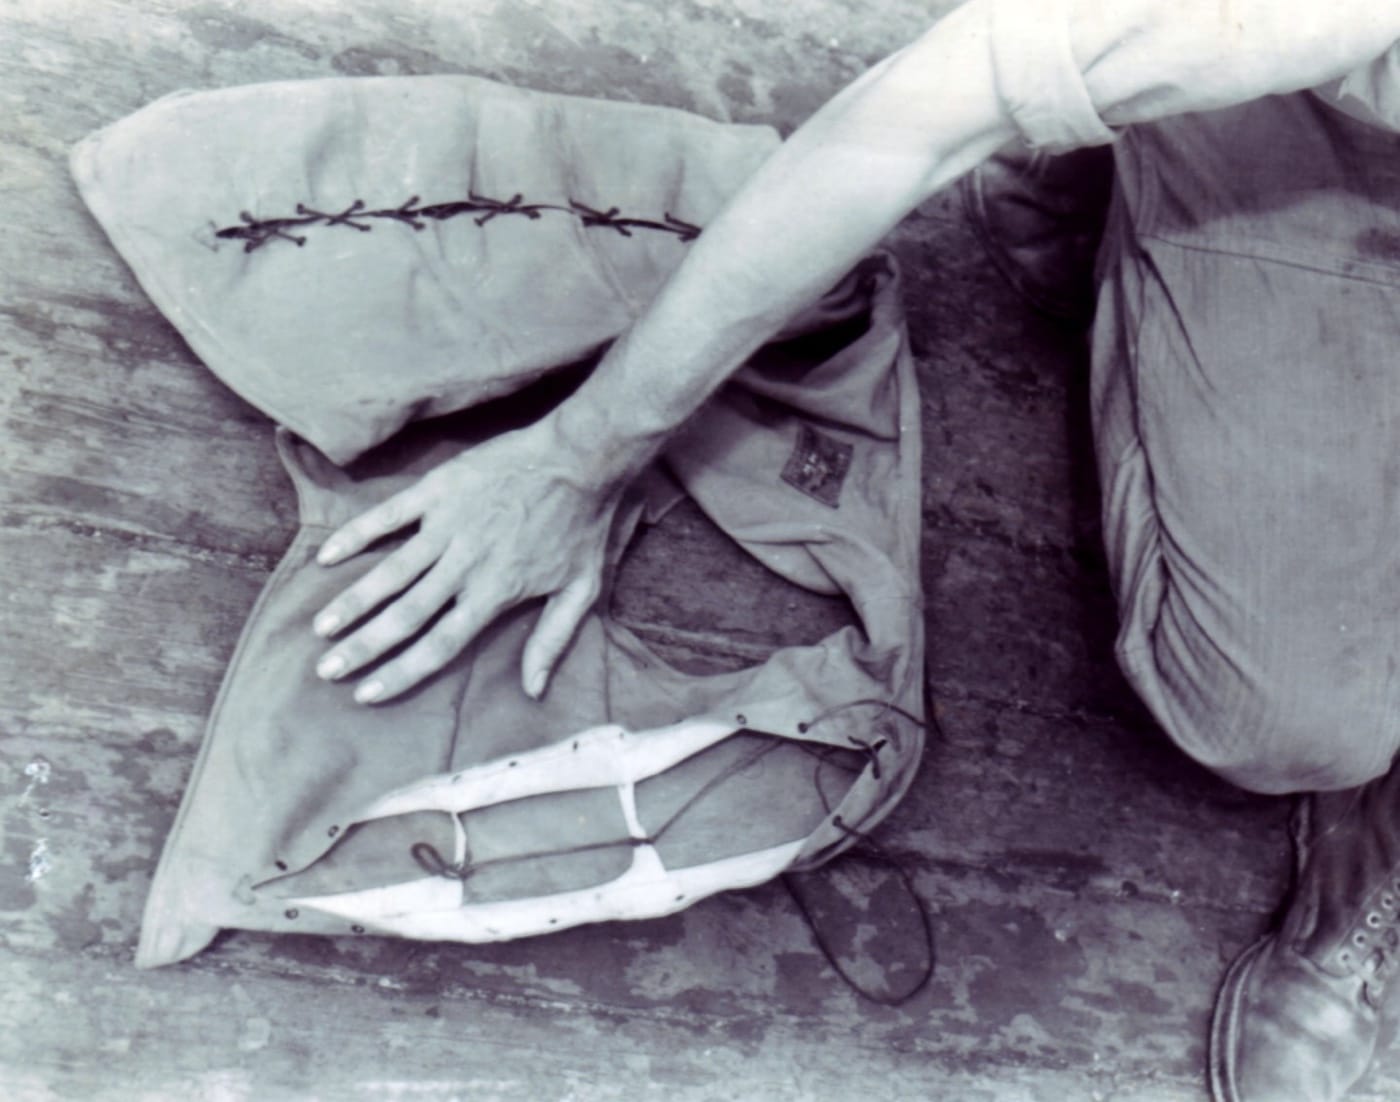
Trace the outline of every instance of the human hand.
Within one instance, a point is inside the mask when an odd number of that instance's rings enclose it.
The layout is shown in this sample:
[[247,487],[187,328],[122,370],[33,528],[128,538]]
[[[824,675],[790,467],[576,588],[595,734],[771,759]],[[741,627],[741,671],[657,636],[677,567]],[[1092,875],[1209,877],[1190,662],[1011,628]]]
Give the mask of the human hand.
[[[354,698],[361,703],[383,702],[402,693],[445,666],[503,611],[534,596],[548,599],[522,655],[522,683],[529,696],[539,698],[555,665],[598,595],[608,534],[621,496],[622,483],[589,477],[586,464],[560,444],[545,422],[492,439],[440,465],[409,487],[341,527],[322,545],[317,560],[326,566],[345,561],[376,541],[417,522],[418,530],[400,547],[332,601],[314,619],[314,631],[325,638],[353,629],[318,662],[317,675],[329,680],[345,678],[411,638],[442,613],[419,638],[357,687]],[[388,600],[381,610],[361,625],[359,620]]]

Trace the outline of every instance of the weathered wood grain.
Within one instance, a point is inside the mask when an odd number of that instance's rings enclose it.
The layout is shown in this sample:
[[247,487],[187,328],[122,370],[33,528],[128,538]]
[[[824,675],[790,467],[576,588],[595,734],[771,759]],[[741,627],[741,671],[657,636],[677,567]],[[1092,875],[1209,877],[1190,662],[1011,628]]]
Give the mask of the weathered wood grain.
[[[1191,1102],[1193,1089],[1163,1074],[1124,1075],[1110,1068],[1083,1072],[1037,1066],[939,1063],[912,1046],[872,1045],[801,1022],[761,1021],[730,1029],[684,1018],[568,1013],[557,1003],[483,995],[463,999],[395,983],[331,986],[269,976],[254,983],[224,969],[200,968],[173,973],[158,991],[131,986],[119,967],[59,959],[0,961],[0,978],[17,997],[0,1003],[0,1083],[15,1102],[57,1098],[104,1102],[178,1097],[284,1099],[471,1099],[475,1102],[668,1099],[693,1102],[740,1098],[779,1102],[875,1097],[901,1102],[947,1097],[974,1102],[1053,1102],[1066,1098],[1111,1099],[1115,1102]],[[52,1039],[41,1051],[21,1041],[40,1033]],[[599,1051],[599,1026],[606,1028],[606,1051]]]
[[[17,521],[64,523],[122,532],[156,541],[176,540],[193,547],[234,555],[265,567],[282,552],[296,523],[292,487],[273,453],[270,424],[214,382],[207,372],[188,358],[125,358],[101,352],[100,370],[93,370],[93,353],[73,349],[59,335],[35,340],[0,316],[0,460],[7,474],[0,491],[0,508]],[[76,312],[49,298],[45,307],[48,318],[63,316],[90,336],[93,316],[104,326],[125,328],[128,312],[114,303],[97,303]],[[31,306],[0,306],[20,312]]]
[[[0,1014],[0,1081],[21,1084],[26,1073],[66,1097],[85,1097],[117,1069],[147,1090],[99,1097],[154,1097],[183,1075],[233,1066],[246,1075],[234,1097],[334,1097],[357,1082],[472,1083],[492,1069],[490,1049],[527,1054],[537,1043],[568,1056],[580,1098],[610,1098],[617,1061],[641,1052],[636,1086],[663,1090],[672,1076],[656,1070],[674,1058],[688,1069],[674,1084],[697,1097],[845,1099],[858,1081],[898,1084],[905,1091],[879,1097],[932,1097],[960,1082],[990,1098],[1194,1099],[1206,1015],[1200,996],[1242,942],[1235,917],[1129,898],[1086,908],[1067,897],[1032,907],[993,877],[943,874],[918,878],[937,904],[943,966],[933,987],[897,1011],[859,1005],[805,946],[805,932],[776,887],[716,900],[674,918],[633,927],[613,925],[499,947],[423,946],[388,941],[235,936],[190,965],[149,976],[100,951],[0,955],[9,998]],[[845,1077],[804,1081],[788,1093],[749,1095],[747,1084],[780,1082],[790,1066],[824,1066],[829,1059],[845,1064]],[[1400,1081],[1381,1067],[1361,1097],[1387,1097]],[[262,1044],[239,1046],[252,1017]],[[551,1063],[544,1058],[509,1071],[522,1076]],[[438,1046],[452,1037],[459,1047],[451,1055]]]
[[[0,59],[30,71],[12,99],[33,106],[41,91],[61,101],[44,103],[41,119],[124,113],[174,89],[290,78],[472,72],[547,90],[669,104],[721,118],[793,126],[873,61],[904,44],[955,3],[882,0],[879,12],[855,20],[846,10],[819,0],[791,4],[693,3],[672,11],[636,1],[604,5],[589,0],[557,0],[528,6],[505,0],[483,0],[465,5],[388,5],[379,0],[349,0],[335,5],[259,0],[247,3],[146,0],[136,6],[105,0],[10,0],[5,11],[8,45]],[[106,95],[84,111],[82,89],[95,83]],[[75,82],[88,62],[101,62],[102,71]]]
[[264,571],[233,557],[181,546],[174,540],[154,546],[120,532],[85,530],[19,519],[0,531],[9,587],[5,596],[7,690],[0,699],[0,715],[10,729],[44,737],[64,728],[105,733],[113,744],[121,745],[134,733],[163,728],[173,731],[186,747],[194,744],[239,631],[262,583]]
[[911,333],[923,371],[920,378],[924,407],[924,517],[931,530],[971,531],[1027,550],[1066,549],[1091,558],[1099,553],[1098,502],[1087,401],[1088,372],[1086,336],[1028,310],[987,262],[954,194],[948,191],[926,202],[891,235],[890,244],[901,261]]

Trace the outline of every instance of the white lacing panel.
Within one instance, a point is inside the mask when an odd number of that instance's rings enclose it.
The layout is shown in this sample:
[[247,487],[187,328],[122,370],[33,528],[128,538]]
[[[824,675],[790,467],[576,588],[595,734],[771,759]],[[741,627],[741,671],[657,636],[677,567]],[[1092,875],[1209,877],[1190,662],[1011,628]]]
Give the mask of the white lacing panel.
[[[389,794],[372,804],[360,822],[424,811],[446,812],[453,818],[455,875],[436,875],[372,889],[292,899],[289,904],[331,914],[368,929],[417,939],[485,942],[533,935],[593,922],[652,917],[673,913],[710,894],[764,883],[790,867],[803,846],[803,839],[688,868],[668,869],[639,818],[636,784],[666,771],[739,731],[735,724],[702,719],[639,734],[611,725],[592,729],[573,738],[527,753],[429,779]],[[480,902],[466,900],[465,879],[470,873],[467,837],[460,816],[471,811],[527,797],[605,787],[616,789],[633,853],[628,870],[612,880],[593,887],[516,900]]]

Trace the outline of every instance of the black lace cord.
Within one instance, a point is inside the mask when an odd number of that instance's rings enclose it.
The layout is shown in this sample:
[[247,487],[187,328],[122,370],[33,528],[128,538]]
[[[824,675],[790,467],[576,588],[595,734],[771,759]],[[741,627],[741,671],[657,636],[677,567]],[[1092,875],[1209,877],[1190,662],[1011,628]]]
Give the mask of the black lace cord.
[[[784,744],[775,740],[760,747],[754,752],[718,773],[688,797],[672,815],[652,834],[641,838],[629,837],[554,850],[497,858],[478,863],[471,862],[470,853],[461,865],[449,863],[431,842],[419,842],[410,847],[410,854],[418,865],[431,874],[466,880],[476,871],[497,865],[598,851],[624,845],[635,847],[656,844],[683,815],[718,786]],[[858,700],[831,708],[798,728],[804,732],[831,719],[836,714],[859,706],[880,705],[884,708],[880,718],[892,711],[921,726],[922,722],[911,713],[888,702],[871,698]],[[878,752],[889,742],[882,738],[872,744],[848,735],[849,741],[869,757],[874,777],[880,778]],[[820,785],[820,763],[814,776],[814,784],[826,814],[832,813],[831,805]],[[824,761],[837,748],[827,747],[819,750],[799,741],[800,748]],[[849,833],[856,833],[841,823],[839,828]]]
[[679,819],[718,786],[755,764],[782,744],[776,740],[765,744],[717,773],[688,797],[657,830],[644,837],[628,837],[552,850],[496,858],[473,864],[469,858],[460,865],[449,864],[432,843],[420,842],[410,847],[410,854],[423,869],[431,874],[456,878],[465,881],[477,872],[490,867],[547,858],[568,856],[625,846],[636,847],[656,845]]
[[278,239],[291,242],[302,248],[309,238],[291,231],[301,228],[342,226],[361,232],[371,232],[374,221],[394,221],[421,232],[429,221],[443,221],[466,214],[479,215],[473,219],[480,227],[500,216],[521,216],[531,221],[539,220],[543,211],[559,212],[577,218],[583,226],[608,228],[627,238],[635,228],[671,234],[688,243],[699,236],[702,228],[665,212],[661,220],[623,215],[617,207],[602,211],[569,198],[568,205],[526,201],[520,192],[504,200],[469,192],[466,199],[420,205],[420,196],[414,195],[397,207],[369,209],[363,199],[356,199],[340,212],[319,211],[298,202],[295,216],[258,218],[246,211],[240,211],[240,223],[215,230],[216,238],[244,241],[244,252],[251,253]]
[[[868,834],[848,826],[838,814],[832,824],[846,836],[855,839],[856,845],[844,855],[891,869],[914,904],[919,919],[925,951],[926,964],[909,990],[890,996],[878,994],[864,987],[845,967],[794,884],[794,874],[786,874],[781,878],[790,898],[807,925],[819,950],[842,981],[860,996],[879,1005],[897,1007],[911,1000],[930,984],[936,971],[936,941],[929,907],[919,892],[905,863],[891,855]],[[883,708],[875,723],[892,712],[926,730],[925,721],[891,702],[872,698],[854,701],[831,708],[803,726],[804,732],[844,712],[860,706],[877,705]],[[847,768],[831,759],[839,748],[834,746],[815,747],[804,745],[804,749],[818,760],[813,773],[813,784],[827,814],[831,814],[832,806],[821,780],[822,766],[835,764],[839,768]],[[874,777],[880,778],[879,752],[889,741],[883,738],[870,742],[848,734],[846,740],[867,757]]]
[[881,707],[881,714],[872,722],[878,722],[887,715],[892,713],[900,716],[919,728],[927,730],[928,722],[906,709],[888,700],[877,698],[863,698],[833,706],[811,720],[798,725],[798,731],[804,733],[812,728],[828,721],[835,716],[859,707],[876,706]]
[[472,868],[471,856],[469,850],[461,864],[449,864],[438,849],[431,843],[425,841],[414,843],[410,848],[410,855],[423,869],[432,875],[465,880],[470,876]]
[[574,200],[570,199],[570,207],[581,219],[584,226],[603,226],[614,229],[622,236],[632,237],[631,228],[642,228],[672,233],[687,241],[699,236],[701,231],[699,227],[675,218],[668,211],[664,215],[664,222],[621,216],[618,208],[614,207],[605,212],[596,210]]
[[926,962],[912,985],[906,991],[893,995],[884,995],[871,991],[847,971],[793,882],[793,874],[786,874],[781,878],[789,896],[806,923],[819,950],[840,978],[860,996],[879,1005],[897,1007],[913,999],[930,984],[936,971],[936,943],[931,915],[908,870],[903,863],[888,854],[866,834],[846,825],[839,815],[832,822],[841,831],[857,840],[857,847],[847,852],[847,857],[860,858],[892,870],[914,903],[922,934]]
[[[780,877],[791,899],[812,933],[816,945],[841,980],[860,996],[880,1005],[895,1007],[908,1002],[928,986],[936,972],[936,944],[930,911],[903,862],[889,854],[867,834],[846,824],[839,814],[832,820],[836,829],[857,843],[846,856],[866,860],[893,870],[914,904],[919,918],[927,962],[911,988],[891,997],[866,990],[846,969],[787,874]],[[462,865],[449,863],[431,842],[419,842],[410,847],[411,857],[427,873],[466,881],[483,869],[543,858],[568,856],[625,846],[655,845],[687,812],[720,785],[787,743],[774,739],[723,769],[690,795],[656,831],[643,838],[630,837],[472,863],[469,852]],[[804,732],[856,707],[879,705],[883,710],[873,723],[892,712],[921,727],[926,725],[918,716],[888,701],[871,698],[834,706],[798,728]],[[795,744],[817,760],[812,781],[825,813],[830,815],[833,807],[820,778],[824,764],[847,768],[831,759],[840,747],[827,745],[819,748],[800,741]],[[873,776],[880,777],[879,753],[889,742],[883,738],[870,742],[849,734],[846,740],[869,760]]]

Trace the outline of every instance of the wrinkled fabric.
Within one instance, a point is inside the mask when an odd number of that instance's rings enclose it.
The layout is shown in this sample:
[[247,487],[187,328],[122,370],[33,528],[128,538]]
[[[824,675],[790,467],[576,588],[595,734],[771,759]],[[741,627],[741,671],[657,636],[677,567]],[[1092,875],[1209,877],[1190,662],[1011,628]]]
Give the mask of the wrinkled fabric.
[[778,143],[770,128],[720,125],[679,111],[533,93],[468,76],[283,82],[169,96],[78,145],[71,159],[83,196],[152,299],[217,376],[253,404],[342,464],[412,420],[457,410],[513,390],[597,348],[637,315],[686,248],[675,234],[585,227],[578,217],[556,210],[485,218],[490,210],[439,220],[350,219],[339,225],[288,227],[287,234],[245,253],[239,239],[219,239],[217,232],[254,219],[297,218],[299,207],[336,215],[361,199],[370,210],[418,209],[475,196],[504,203],[583,205],[591,210],[701,224]]
[[[313,673],[324,644],[309,631],[313,613],[392,550],[389,542],[330,569],[314,563],[314,550],[334,528],[505,423],[501,407],[481,404],[592,357],[636,315],[687,247],[676,226],[701,225],[776,143],[771,131],[719,125],[674,111],[541,95],[464,77],[275,84],[169,98],[89,139],[73,155],[81,193],[153,299],[218,376],[278,422],[277,449],[295,484],[302,526],[254,609],[231,664],[147,905],[137,963],[151,967],[193,955],[224,927],[346,934],[376,930],[296,902],[312,896],[425,881],[424,842],[440,857],[460,843],[452,817],[422,812],[367,822],[366,808],[392,789],[525,755],[607,722],[638,732],[705,717],[737,728],[734,736],[636,788],[637,815],[667,867],[691,867],[794,842],[793,867],[808,867],[840,851],[887,813],[910,784],[922,745],[918,401],[891,258],[873,256],[755,357],[694,419],[632,493],[612,538],[611,572],[636,528],[686,493],[745,550],[790,582],[849,599],[858,624],[735,673],[699,678],[672,669],[604,610],[589,616],[538,704],[519,689],[519,654],[540,607],[534,602],[504,615],[440,674],[400,699],[369,709]],[[474,870],[458,882],[464,903],[523,899],[600,885],[624,871],[635,850],[613,791],[600,788],[520,799],[458,817]],[[440,218],[450,201],[477,206]]]
[[[1202,111],[1313,86],[1319,96],[1362,121],[1400,131],[1400,7],[1368,0],[1253,0],[1231,6],[1184,3],[1180,0],[1121,0],[1116,4],[1081,4],[1065,0],[971,0],[985,5],[992,30],[992,63],[1002,107],[1028,146],[1056,153],[1114,140],[1114,126]],[[1086,39],[1104,43],[1096,56],[1079,56],[1075,49]]]
[[1036,12],[1028,11],[1025,0],[992,0],[991,44],[996,84],[1004,111],[1013,120],[1026,142],[1034,147],[1056,152],[1111,142],[1115,136],[1098,115],[1072,50],[1069,0],[1038,0]]
[[1396,45],[1370,64],[1361,67],[1341,78],[1316,89],[1316,93],[1331,105],[1370,125],[1384,127],[1393,131],[1400,131],[1400,45]]
[[1400,150],[1392,133],[1334,110],[1313,94],[1302,93],[1131,128],[1115,149],[1119,188],[1101,261],[1104,278],[1094,339],[1094,402],[1107,548],[1121,613],[1120,664],[1164,728],[1191,755],[1247,789],[1282,792],[1349,787],[1385,773],[1400,744],[1400,305]]

